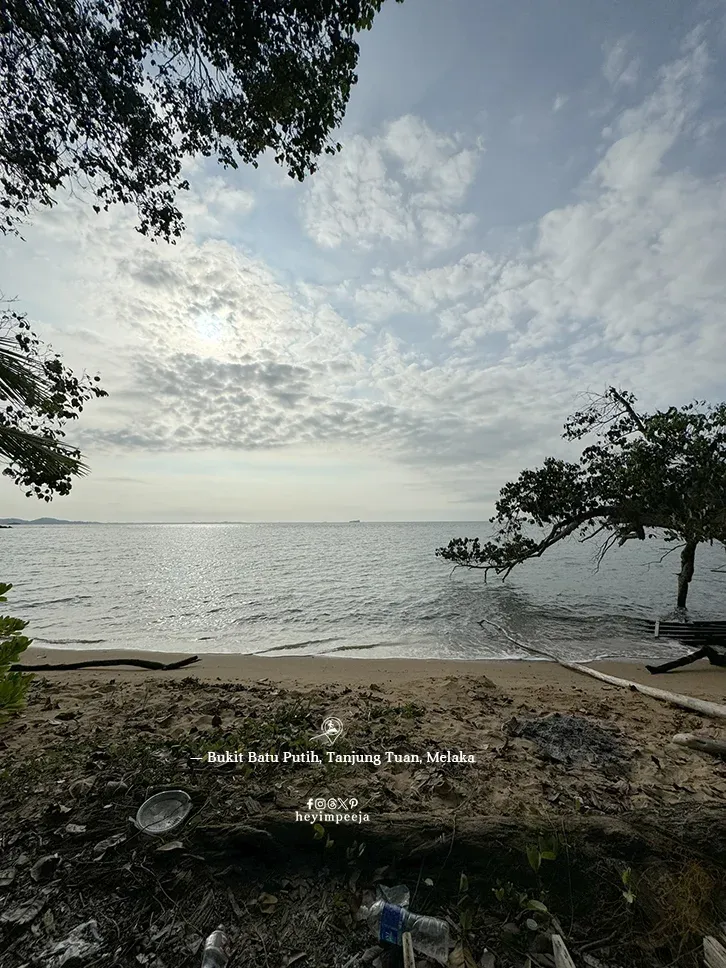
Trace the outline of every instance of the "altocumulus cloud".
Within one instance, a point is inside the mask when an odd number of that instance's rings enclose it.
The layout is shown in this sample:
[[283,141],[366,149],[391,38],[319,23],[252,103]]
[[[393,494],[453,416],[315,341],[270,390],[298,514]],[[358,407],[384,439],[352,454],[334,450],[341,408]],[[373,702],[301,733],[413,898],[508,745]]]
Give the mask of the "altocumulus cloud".
[[[389,269],[364,286],[340,286],[341,297],[369,319],[385,321],[388,306],[395,312],[434,318],[441,343],[487,357],[492,333],[505,333],[507,343],[501,357],[512,365],[553,352],[577,370],[579,362],[603,365],[602,378],[618,378],[662,399],[676,386],[686,394],[722,384],[723,356],[721,332],[726,291],[726,180],[723,173],[699,178],[687,170],[667,170],[667,154],[680,144],[690,145],[701,129],[697,112],[711,62],[701,29],[687,37],[681,58],[661,68],[652,91],[638,106],[623,111],[603,133],[610,145],[580,189],[581,200],[547,214],[538,222],[535,241],[510,258],[498,258],[486,251],[472,252],[452,263],[424,269],[412,265]],[[609,52],[606,74],[617,79],[615,67],[624,64],[622,53]]]
[[457,211],[474,179],[482,147],[480,142],[468,143],[460,135],[446,136],[435,132],[420,118],[408,115],[388,124],[381,134],[368,138],[357,134],[346,142],[342,153],[326,161],[311,183],[302,208],[304,225],[311,238],[320,246],[334,248],[346,243],[368,250],[378,243],[423,243],[433,248],[445,248],[457,242],[477,222],[474,214]]
[[600,389],[609,382],[632,386],[649,407],[723,391],[722,317],[726,294],[726,177],[673,167],[676,148],[710,136],[698,113],[711,66],[704,33],[688,36],[677,59],[663,67],[633,107],[637,72],[625,41],[605,52],[602,70],[615,94],[626,89],[632,105],[615,113],[602,133],[603,148],[570,203],[545,213],[515,252],[499,252],[475,231],[475,213],[466,209],[474,194],[483,150],[476,137],[440,132],[409,114],[367,135],[349,137],[343,153],[327,161],[309,183],[279,191],[300,218],[300,245],[325,259],[326,271],[314,279],[288,265],[284,273],[251,251],[209,235],[258,211],[258,200],[239,187],[227,200],[218,182],[209,182],[209,208],[194,210],[189,232],[176,247],[154,246],[134,234],[127,215],[120,211],[105,221],[103,231],[73,204],[39,219],[44,238],[34,244],[44,265],[54,260],[68,276],[79,326],[94,322],[114,357],[78,338],[79,358],[102,366],[111,397],[84,415],[79,441],[88,452],[231,452],[353,444],[362,452],[385,456],[438,479],[452,499],[476,500],[521,468],[558,449],[561,422],[584,388]]

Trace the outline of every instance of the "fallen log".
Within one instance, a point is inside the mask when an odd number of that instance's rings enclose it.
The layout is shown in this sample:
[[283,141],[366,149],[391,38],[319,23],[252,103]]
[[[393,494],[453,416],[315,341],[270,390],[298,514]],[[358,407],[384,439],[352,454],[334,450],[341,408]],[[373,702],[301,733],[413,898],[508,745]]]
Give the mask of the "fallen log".
[[572,663],[520,642],[500,626],[483,618],[478,624],[486,623],[495,628],[520,648],[532,654],[543,656],[573,671],[591,676],[609,684],[628,688],[653,698],[714,718],[721,718],[726,719],[726,705],[716,703],[658,689],[628,680],[606,674],[582,664]]
[[154,660],[132,659],[116,659],[94,660],[70,663],[50,664],[37,664],[33,665],[19,664],[12,665],[10,671],[24,672],[39,671],[59,671],[89,668],[127,665],[147,669],[168,671],[181,668],[197,661],[199,657],[195,655],[172,663],[165,664]]
[[[560,834],[580,857],[600,857],[604,854],[631,864],[646,863],[653,857],[672,857],[675,849],[687,845],[690,856],[701,858],[704,862],[726,866],[726,810],[702,807],[684,816],[681,803],[668,808],[662,805],[656,810],[634,810],[615,816],[580,814],[564,817],[556,813],[548,822],[544,816],[511,816],[489,815],[459,818],[422,814],[391,813],[371,815],[366,823],[330,823],[324,818],[319,821],[340,849],[364,838],[366,859],[380,858],[380,864],[393,859],[418,871],[424,859],[446,866],[458,883],[459,870],[497,869],[494,876],[511,876],[513,863],[527,866],[526,849],[551,823],[555,823]],[[316,838],[312,823],[297,821],[294,812],[274,810],[249,817],[242,821],[190,824],[186,836],[189,849],[217,859],[223,866],[235,862],[235,858],[256,856],[272,860],[277,855],[283,864],[292,852],[309,851],[319,857],[325,843]]]
[[703,945],[704,955],[704,961],[707,968],[726,968],[726,950],[717,939],[711,936],[704,937]]
[[652,698],[714,718],[726,719],[726,705],[717,703],[659,689],[603,673],[586,666],[561,660],[557,660],[559,664],[574,671],[591,676],[607,683],[628,688],[639,692]]
[[557,934],[553,934],[551,939],[555,964],[556,968],[576,968],[573,961],[561,936]]
[[672,670],[692,663],[702,658],[708,658],[710,663],[717,666],[726,667],[726,656],[707,644],[689,655],[656,666],[652,665],[646,665],[646,669],[652,674],[666,673]]
[[709,753],[714,755],[726,757],[726,742],[707,737],[702,737],[691,734],[676,734],[672,739],[673,743],[699,751]]

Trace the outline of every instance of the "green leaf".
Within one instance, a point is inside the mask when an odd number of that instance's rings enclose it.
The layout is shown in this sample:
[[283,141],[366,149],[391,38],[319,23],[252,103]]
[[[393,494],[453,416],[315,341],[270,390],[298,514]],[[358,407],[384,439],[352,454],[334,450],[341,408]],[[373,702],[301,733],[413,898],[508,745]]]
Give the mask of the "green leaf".
[[536,911],[543,914],[549,914],[548,908],[541,902],[535,899],[530,899],[524,906],[526,910],[531,910]]
[[466,894],[468,891],[468,880],[467,876],[463,873],[460,874],[459,891],[460,894]]
[[530,845],[526,848],[526,852],[529,864],[535,873],[539,871],[541,864],[541,860],[542,858],[538,847],[534,845]]
[[321,824],[317,823],[313,826],[314,835],[314,839],[318,840],[322,839],[325,834],[325,829]]
[[471,907],[467,907],[460,911],[459,919],[461,930],[466,932],[471,930],[473,923],[473,910]]

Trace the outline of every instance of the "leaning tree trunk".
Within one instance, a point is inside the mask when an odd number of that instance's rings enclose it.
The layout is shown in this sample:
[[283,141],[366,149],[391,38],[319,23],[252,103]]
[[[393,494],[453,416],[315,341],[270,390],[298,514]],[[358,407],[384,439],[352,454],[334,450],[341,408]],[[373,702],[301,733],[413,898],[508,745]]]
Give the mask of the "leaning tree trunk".
[[699,542],[690,538],[686,543],[681,554],[681,570],[678,577],[678,588],[677,607],[685,610],[688,593],[690,583],[694,573],[695,554],[698,543]]

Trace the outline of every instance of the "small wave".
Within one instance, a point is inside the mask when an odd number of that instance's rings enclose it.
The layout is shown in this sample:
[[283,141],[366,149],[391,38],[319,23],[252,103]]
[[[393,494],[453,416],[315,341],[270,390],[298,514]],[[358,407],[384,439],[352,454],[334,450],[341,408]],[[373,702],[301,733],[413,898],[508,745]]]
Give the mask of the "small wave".
[[100,644],[105,642],[108,640],[102,639],[78,639],[74,638],[68,639],[47,639],[39,637],[34,637],[33,641],[34,643],[41,642],[45,644],[58,645],[73,645]]
[[89,595],[77,595],[53,600],[49,600],[24,604],[22,609],[27,609],[59,604],[75,604],[85,600],[89,600],[93,597]]
[[324,654],[330,654],[335,652],[346,651],[373,650],[382,647],[385,643],[373,643],[375,644],[359,645],[348,645],[336,647],[337,648],[329,650]]
[[265,654],[269,652],[279,651],[302,648],[311,645],[321,644],[336,641],[338,637],[331,637],[329,638],[308,640],[301,642],[270,647],[261,652],[256,652],[252,654]]
[[262,621],[267,620],[271,617],[266,613],[255,613],[254,615],[241,617],[233,620],[233,624],[244,624],[249,622]]

